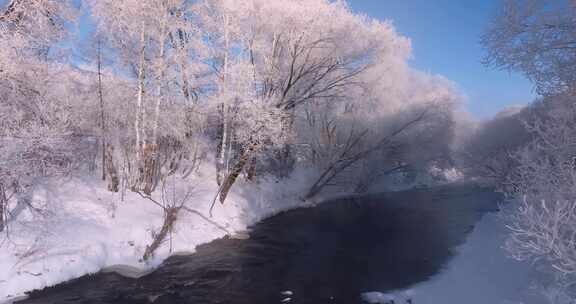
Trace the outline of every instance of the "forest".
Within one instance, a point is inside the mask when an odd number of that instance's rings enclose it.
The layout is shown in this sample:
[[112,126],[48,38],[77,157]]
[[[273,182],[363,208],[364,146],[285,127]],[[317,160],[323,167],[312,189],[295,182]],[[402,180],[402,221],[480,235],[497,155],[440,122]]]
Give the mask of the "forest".
[[11,0],[0,3],[0,268],[11,270],[0,276],[0,300],[62,282],[118,263],[153,268],[173,253],[192,252],[197,245],[222,237],[244,238],[248,226],[284,210],[313,205],[333,197],[468,182],[497,189],[511,201],[501,212],[509,231],[505,247],[512,258],[531,262],[561,294],[553,303],[571,303],[576,297],[573,281],[576,277],[576,52],[576,7],[569,1],[507,0],[481,38],[486,66],[523,73],[532,82],[539,97],[526,106],[505,109],[493,118],[477,121],[465,110],[465,98],[450,79],[411,68],[412,41],[396,32],[393,24],[353,12],[345,1],[311,0]]

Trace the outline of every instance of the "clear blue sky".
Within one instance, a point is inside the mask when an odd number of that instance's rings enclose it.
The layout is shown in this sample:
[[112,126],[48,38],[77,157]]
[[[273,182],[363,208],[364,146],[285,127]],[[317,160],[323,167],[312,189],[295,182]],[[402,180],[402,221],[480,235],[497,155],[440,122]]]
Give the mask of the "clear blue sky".
[[353,10],[380,19],[391,19],[399,33],[411,39],[413,48],[412,66],[420,70],[443,75],[457,84],[460,91],[468,97],[467,107],[475,117],[482,118],[490,117],[506,106],[527,103],[535,97],[530,82],[521,75],[487,68],[480,63],[485,52],[479,42],[480,36],[493,17],[498,8],[502,5],[502,0],[347,0]]

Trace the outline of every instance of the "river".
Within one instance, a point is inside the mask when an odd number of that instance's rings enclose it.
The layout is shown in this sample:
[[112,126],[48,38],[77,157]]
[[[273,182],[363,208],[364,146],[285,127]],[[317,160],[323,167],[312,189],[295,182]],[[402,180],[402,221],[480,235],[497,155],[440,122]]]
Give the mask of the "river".
[[155,271],[138,279],[126,278],[114,273],[100,273],[84,277],[30,294],[29,298],[17,303],[34,304],[92,303],[129,304],[225,303],[233,304],[312,303],[363,303],[359,294],[369,291],[384,291],[402,289],[428,280],[449,263],[457,246],[463,243],[475,224],[485,212],[496,210],[501,197],[490,190],[470,185],[452,185],[337,199],[320,204],[315,207],[291,210],[267,219],[250,228],[250,239],[220,239],[198,247],[196,253],[188,256],[175,256],[168,259]]

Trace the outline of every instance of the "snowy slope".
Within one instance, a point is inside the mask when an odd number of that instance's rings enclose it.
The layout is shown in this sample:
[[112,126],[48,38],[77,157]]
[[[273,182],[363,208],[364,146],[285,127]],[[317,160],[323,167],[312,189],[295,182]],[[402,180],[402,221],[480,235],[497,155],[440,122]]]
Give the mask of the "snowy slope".
[[[94,178],[73,178],[45,183],[37,187],[32,201],[47,210],[39,213],[28,210],[19,215],[18,220],[11,223],[9,233],[0,235],[0,302],[22,296],[24,292],[49,286],[117,265],[134,267],[143,271],[157,266],[172,253],[193,253],[196,246],[224,236],[245,230],[247,226],[280,211],[310,204],[297,198],[308,182],[304,174],[295,174],[293,180],[285,181],[281,185],[273,179],[262,181],[258,184],[248,184],[238,181],[224,205],[216,205],[212,220],[219,224],[220,228],[197,215],[188,212],[180,213],[171,242],[165,242],[157,251],[153,259],[147,263],[140,261],[147,245],[151,243],[153,231],[158,231],[162,225],[162,209],[136,194],[127,191],[123,201],[120,193],[109,193],[100,181]],[[202,168],[197,176],[187,182],[194,186],[193,195],[187,206],[207,216],[209,207],[217,188],[210,168]],[[155,192],[154,197],[160,201],[159,194]]]

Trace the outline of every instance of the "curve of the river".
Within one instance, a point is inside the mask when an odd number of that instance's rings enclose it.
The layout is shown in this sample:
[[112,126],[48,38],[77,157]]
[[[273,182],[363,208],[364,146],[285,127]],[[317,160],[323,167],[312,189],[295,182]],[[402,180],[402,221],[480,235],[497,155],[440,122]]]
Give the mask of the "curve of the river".
[[367,291],[383,291],[401,289],[426,280],[441,270],[450,260],[456,247],[461,244],[483,213],[495,209],[501,197],[489,190],[469,185],[453,185],[340,199],[323,203],[315,207],[287,211],[265,220],[253,227],[248,240],[222,239],[200,246],[194,255],[171,257],[155,271],[138,279],[126,278],[114,273],[100,273],[31,293],[29,298],[18,303],[29,304],[101,303],[120,304],[186,304],[190,303],[263,304],[280,303],[290,297],[289,303],[361,303],[360,294]]

